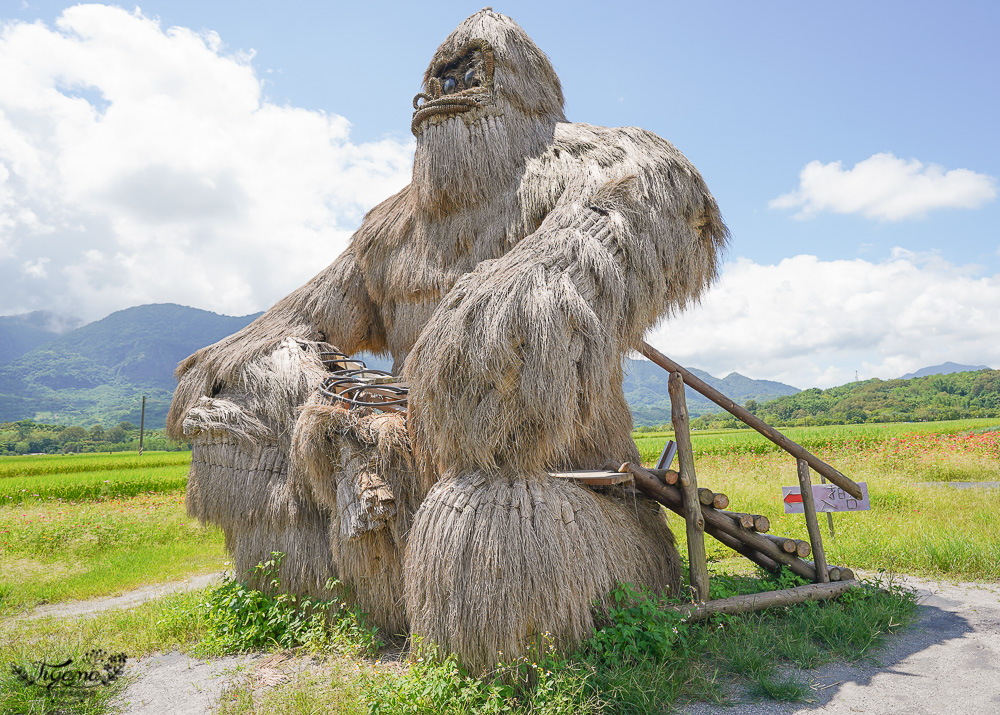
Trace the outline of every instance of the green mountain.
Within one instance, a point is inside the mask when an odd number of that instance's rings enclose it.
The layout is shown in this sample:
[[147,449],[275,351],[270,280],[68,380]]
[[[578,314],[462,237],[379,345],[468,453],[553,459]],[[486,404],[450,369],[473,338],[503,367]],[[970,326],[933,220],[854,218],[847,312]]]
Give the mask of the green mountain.
[[974,366],[958,364],[949,361],[939,365],[922,368],[912,373],[905,374],[899,379],[910,379],[916,377],[922,377],[941,374],[949,374],[959,372],[970,372],[982,370],[990,370],[991,368],[985,365]]
[[78,326],[80,321],[63,317],[48,311],[36,311],[26,314],[7,316],[0,316],[0,364],[11,362],[37,347]]
[[[178,362],[196,350],[241,329],[257,316],[232,317],[173,304],[143,305],[119,311],[103,319],[66,332],[57,315],[42,312],[0,318],[0,355],[13,356],[0,361],[0,422],[27,419],[64,425],[115,425],[124,421],[139,423],[142,394],[147,396],[146,426],[162,428],[175,385],[173,372]],[[1000,370],[986,370],[883,381],[875,379],[824,390],[800,390],[778,382],[750,379],[735,372],[721,379],[699,370],[691,371],[737,402],[753,410],[766,421],[778,425],[921,420],[1000,415]],[[646,360],[629,360],[623,388],[636,425],[658,425],[670,422],[667,372]],[[688,410],[699,426],[723,425],[727,418],[715,404],[687,389]],[[371,368],[389,369],[389,360],[363,355]]]
[[777,426],[874,422],[921,421],[1000,416],[1000,370],[981,370],[884,381],[876,379],[852,383],[824,390],[811,389],[755,406],[755,413],[766,421]]
[[139,422],[142,394],[147,396],[146,423],[153,428],[162,427],[175,385],[173,372],[178,362],[196,350],[241,329],[257,315],[238,317],[226,316],[174,304],[156,304],[129,308],[54,338],[0,367],[0,421],[30,418],[37,421],[73,425],[100,423],[109,426],[124,421]]
[[[657,425],[669,423],[671,419],[671,410],[668,388],[669,373],[648,360],[627,360],[626,365],[626,376],[623,384],[626,398],[632,412],[634,425]],[[750,400],[760,402],[799,392],[797,388],[778,382],[748,378],[738,373],[732,373],[724,378],[717,378],[704,371],[689,368],[692,373],[738,403],[743,404]],[[722,408],[689,388],[685,389],[685,399],[690,416],[695,416],[720,412]]]

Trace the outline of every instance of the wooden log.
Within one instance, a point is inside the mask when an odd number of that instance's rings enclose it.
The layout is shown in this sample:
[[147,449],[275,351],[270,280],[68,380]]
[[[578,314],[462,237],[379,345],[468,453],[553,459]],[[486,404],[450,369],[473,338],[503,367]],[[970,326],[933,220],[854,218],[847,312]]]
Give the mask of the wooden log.
[[810,467],[807,461],[803,459],[797,459],[797,471],[806,522],[814,559],[817,582],[824,583],[829,581],[827,566],[815,505],[810,476]]
[[674,431],[678,451],[679,471],[679,483],[682,491],[685,510],[687,540],[689,561],[690,581],[696,601],[706,601],[709,593],[709,581],[704,536],[705,522],[698,496],[693,450],[689,429],[683,378],[679,372],[671,374],[668,383],[668,391],[671,402]]
[[785,552],[791,554],[797,554],[797,544],[795,539],[767,534],[763,537],[775,544]]
[[755,515],[738,512],[727,511],[722,512],[740,523],[743,528],[751,529],[764,534],[770,530],[770,522],[767,517],[760,515]]
[[716,493],[709,489],[705,488],[699,488],[698,491],[699,500],[702,505],[718,509],[724,509],[729,506],[729,498],[724,494],[720,493]]
[[840,567],[835,566],[828,568],[828,577],[830,582],[836,582],[841,580],[842,576],[842,571]]
[[853,570],[847,567],[839,567],[840,571],[841,581],[854,580],[855,576]]
[[754,516],[746,513],[726,511],[721,511],[719,512],[729,517],[739,524],[742,528],[750,529],[754,528]]
[[715,600],[698,605],[692,604],[673,607],[692,621],[704,620],[715,614],[730,614],[763,610],[768,608],[788,606],[803,602],[835,598],[860,584],[854,580],[846,580],[836,583],[810,584],[794,588]]
[[810,544],[806,541],[800,540],[796,540],[797,549],[796,550],[797,555],[801,558],[808,558],[811,554],[811,548]]
[[673,374],[680,374],[686,384],[714,402],[760,433],[765,437],[798,459],[803,459],[815,470],[856,498],[861,500],[862,494],[859,485],[794,442],[774,428],[767,424],[727,397],[645,342],[641,342],[639,351],[651,361]]
[[748,546],[738,539],[720,530],[715,530],[709,527],[708,533],[721,543],[740,554],[769,572],[776,573],[781,569],[782,565]]
[[679,475],[677,471],[668,469],[651,469],[650,472],[659,478],[665,483],[671,485],[676,484],[679,478]]
[[[817,573],[813,565],[782,551],[759,533],[741,528],[733,520],[713,509],[707,509],[702,512],[706,531],[714,536],[721,531],[777,562],[787,566],[793,573],[814,581]],[[685,503],[678,487],[664,485],[654,476],[640,466],[629,463],[624,466],[634,479],[636,488],[678,514],[686,517]]]

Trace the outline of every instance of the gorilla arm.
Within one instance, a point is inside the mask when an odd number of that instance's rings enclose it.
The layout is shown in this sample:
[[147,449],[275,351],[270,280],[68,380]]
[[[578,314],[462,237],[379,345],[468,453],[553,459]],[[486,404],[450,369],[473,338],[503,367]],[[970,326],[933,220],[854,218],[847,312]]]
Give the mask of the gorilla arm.
[[175,439],[192,439],[200,430],[223,430],[241,441],[286,441],[297,416],[297,409],[325,375],[319,353],[336,347],[349,354],[361,349],[378,350],[382,347],[381,325],[355,261],[353,249],[349,247],[326,269],[278,303],[244,329],[191,355],[179,365],[176,373],[179,383],[168,417],[168,433]]
[[[473,471],[535,473],[557,465],[580,466],[580,454],[598,457],[601,446],[630,444],[631,419],[621,393],[621,359],[662,315],[694,299],[716,274],[716,255],[727,236],[715,203],[693,168],[686,186],[665,192],[661,183],[633,176],[608,181],[588,198],[562,204],[546,216],[539,228],[499,259],[482,263],[454,287],[427,325],[405,364],[410,387],[410,427],[415,447],[435,465],[440,475]],[[580,445],[580,434],[588,435],[592,445]],[[605,459],[622,455],[603,453]]]

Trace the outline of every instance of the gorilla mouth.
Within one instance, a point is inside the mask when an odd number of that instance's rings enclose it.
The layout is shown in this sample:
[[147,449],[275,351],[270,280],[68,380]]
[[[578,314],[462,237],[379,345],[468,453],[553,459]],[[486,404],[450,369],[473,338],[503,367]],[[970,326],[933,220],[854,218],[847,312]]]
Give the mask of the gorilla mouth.
[[414,112],[411,127],[415,135],[424,123],[433,117],[448,118],[493,102],[494,53],[491,46],[485,40],[472,40],[456,54],[439,58],[430,69],[425,79],[426,92],[417,93],[413,101]]

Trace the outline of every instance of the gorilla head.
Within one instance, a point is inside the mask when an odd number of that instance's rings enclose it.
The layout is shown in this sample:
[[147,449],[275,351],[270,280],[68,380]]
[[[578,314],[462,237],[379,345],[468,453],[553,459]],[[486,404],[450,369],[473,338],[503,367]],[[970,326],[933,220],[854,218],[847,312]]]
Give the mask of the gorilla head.
[[565,120],[561,84],[548,58],[513,20],[486,7],[461,23],[438,48],[424,76],[422,93],[416,94],[411,128],[417,140],[413,182],[422,200],[429,200],[439,208],[468,206],[484,201],[507,189],[521,174],[526,160],[541,153],[551,143],[555,124]]

